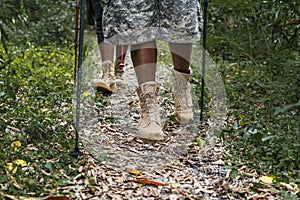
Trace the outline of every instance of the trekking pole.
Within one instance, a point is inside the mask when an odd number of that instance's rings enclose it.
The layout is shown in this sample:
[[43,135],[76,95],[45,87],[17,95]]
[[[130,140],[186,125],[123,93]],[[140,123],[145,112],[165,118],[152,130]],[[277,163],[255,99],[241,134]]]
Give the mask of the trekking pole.
[[79,130],[80,110],[80,99],[81,89],[82,69],[82,64],[83,46],[84,26],[84,4],[85,6],[84,0],[81,0],[80,17],[80,26],[79,45],[78,65],[78,66],[76,86],[76,109],[75,134],[75,146],[74,151],[70,153],[71,156],[75,156],[77,157],[83,155],[83,153],[79,151]]
[[74,86],[76,83],[76,78],[77,68],[76,70],[77,66],[78,52],[78,27],[79,11],[79,0],[76,0],[76,6],[75,23],[75,32],[74,49]]
[[205,70],[206,60],[206,38],[207,20],[207,16],[208,0],[204,0],[204,11],[203,16],[204,20],[203,25],[203,39],[202,43],[203,47],[202,52],[202,77],[201,94],[201,106],[200,121],[203,122],[204,122],[203,116],[204,100],[204,90],[205,78],[205,74],[206,68]]

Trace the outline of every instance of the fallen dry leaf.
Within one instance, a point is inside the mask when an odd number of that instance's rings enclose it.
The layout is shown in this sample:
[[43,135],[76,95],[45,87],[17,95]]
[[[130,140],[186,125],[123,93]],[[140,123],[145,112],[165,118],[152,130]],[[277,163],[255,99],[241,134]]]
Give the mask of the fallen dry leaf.
[[[136,79],[133,66],[126,69],[123,77],[127,85],[119,87],[116,93],[109,96],[109,103],[101,108],[95,113],[95,107],[82,103],[83,112],[82,117],[85,121],[98,122],[88,124],[82,131],[81,137],[90,154],[82,161],[78,161],[77,165],[83,165],[82,174],[69,185],[58,189],[60,193],[72,191],[70,199],[81,199],[85,198],[90,200],[107,199],[123,200],[128,199],[208,199],[212,200],[227,199],[252,199],[248,197],[276,199],[277,191],[261,190],[252,184],[260,180],[256,170],[244,167],[237,170],[240,177],[236,179],[230,179],[230,170],[224,167],[227,156],[226,144],[221,141],[207,140],[211,135],[207,130],[212,123],[202,123],[198,125],[203,139],[196,141],[192,131],[187,133],[185,129],[180,127],[172,120],[174,109],[171,92],[172,87],[164,82],[160,86],[159,104],[164,111],[162,118],[164,131],[166,138],[164,142],[157,144],[148,144],[137,138],[139,117],[139,102],[136,93],[136,85],[132,82]],[[165,66],[158,68],[158,74],[162,75],[159,79],[167,81],[171,74]],[[86,174],[94,177],[95,181],[83,181]],[[187,134],[193,135],[192,140],[187,140]],[[274,185],[264,185],[268,188]],[[147,187],[140,187],[140,183]],[[138,169],[142,169],[142,174]],[[131,169],[127,170],[129,165]]]
[[257,195],[251,198],[254,200],[268,200],[268,198],[267,198],[263,195]]
[[263,176],[259,178],[260,181],[266,184],[271,184],[273,182],[274,178],[269,176]]
[[130,180],[133,182],[140,184],[146,185],[161,186],[167,186],[170,184],[154,181],[146,179],[136,179],[134,180]]
[[127,168],[127,172],[134,175],[139,176],[143,175],[142,174],[141,172],[133,168]]

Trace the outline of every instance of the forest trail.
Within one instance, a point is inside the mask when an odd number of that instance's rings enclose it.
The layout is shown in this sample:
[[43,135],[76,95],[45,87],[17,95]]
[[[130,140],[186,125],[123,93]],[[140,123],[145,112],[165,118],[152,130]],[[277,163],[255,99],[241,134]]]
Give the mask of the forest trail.
[[[172,75],[170,67],[159,65],[157,71],[157,80],[160,84],[159,98],[163,128],[166,138],[164,142],[153,144],[145,143],[137,138],[139,114],[139,101],[136,93],[137,83],[129,54],[126,59],[126,65],[124,77],[125,85],[118,87],[116,94],[105,95],[108,101],[104,103],[93,102],[92,98],[97,99],[97,92],[91,91],[89,82],[90,78],[86,78],[87,86],[83,86],[92,93],[96,93],[87,98],[82,100],[82,122],[84,128],[81,130],[86,151],[89,152],[88,163],[95,163],[90,166],[94,172],[95,181],[99,183],[99,193],[102,199],[213,199],[226,198],[227,182],[230,178],[229,171],[223,168],[225,164],[224,158],[225,148],[221,141],[201,147],[204,140],[195,140],[200,134],[205,135],[205,131],[200,131],[200,123],[195,122],[186,126],[181,126],[174,121],[171,91],[172,83]],[[94,73],[85,73],[90,75]],[[194,111],[197,112],[197,106]]]
[[[100,72],[98,60],[99,59],[97,47],[87,60],[83,80],[81,107],[81,125],[80,136],[86,152],[84,159],[79,164],[85,165],[81,170],[87,171],[94,179],[93,193],[82,193],[83,188],[78,188],[73,195],[73,199],[180,199],[208,199],[212,200],[227,199],[265,199],[277,199],[272,196],[272,188],[256,192],[250,191],[254,182],[259,182],[259,177],[255,170],[243,166],[239,169],[233,169],[226,159],[229,155],[223,142],[210,134],[209,129],[212,124],[208,122],[204,124],[199,122],[199,108],[194,106],[195,118],[194,122],[186,126],[181,126],[175,122],[173,113],[174,107],[171,91],[172,85],[172,75],[170,66],[158,64],[157,73],[157,81],[160,85],[158,98],[161,110],[162,123],[165,136],[165,141],[153,144],[146,143],[137,138],[139,114],[139,101],[136,93],[137,83],[134,70],[129,55],[127,55],[124,79],[126,84],[118,87],[116,93],[108,95],[95,92],[91,86],[91,80]],[[193,92],[193,102],[197,106],[197,99]]]

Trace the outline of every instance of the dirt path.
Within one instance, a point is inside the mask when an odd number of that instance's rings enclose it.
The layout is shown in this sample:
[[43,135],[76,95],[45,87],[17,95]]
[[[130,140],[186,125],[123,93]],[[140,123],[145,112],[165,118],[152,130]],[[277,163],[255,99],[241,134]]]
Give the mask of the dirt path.
[[[210,126],[214,126],[214,121],[212,120],[205,124],[199,123],[199,108],[194,106],[195,118],[194,123],[185,126],[181,126],[174,122],[174,106],[171,94],[172,78],[170,67],[159,64],[157,71],[157,80],[160,84],[159,99],[163,128],[166,138],[164,142],[153,144],[145,143],[137,138],[139,114],[139,104],[136,92],[137,84],[134,71],[129,56],[127,56],[124,80],[126,84],[118,87],[117,92],[100,99],[101,95],[92,89],[90,82],[99,72],[98,50],[97,47],[87,60],[90,63],[85,63],[83,79],[80,125],[81,125],[80,135],[87,153],[81,164],[85,166],[78,171],[87,171],[93,178],[93,185],[87,186],[82,182],[74,191],[72,199],[178,199],[209,199],[213,200],[226,199],[281,199],[273,196],[280,191],[271,187],[263,187],[252,184],[259,182],[259,176],[254,170],[244,166],[238,169],[232,169],[225,159],[229,156],[222,141],[211,136]],[[194,105],[197,105],[197,97],[193,95]],[[210,106],[218,107],[217,103]],[[203,147],[203,140],[207,143]],[[90,188],[85,190],[86,186]]]
[[[172,96],[171,98],[172,75],[170,68],[163,66],[158,66],[157,80],[160,84],[159,98],[163,127],[166,139],[163,143],[151,144],[145,143],[137,138],[136,134],[138,130],[139,110],[138,98],[135,91],[137,86],[134,70],[128,55],[124,78],[125,85],[119,86],[116,93],[111,95],[107,96],[108,101],[103,106],[94,101],[95,107],[92,100],[95,96],[88,86],[84,87],[93,94],[83,95],[82,106],[82,123],[84,126],[81,131],[83,136],[83,142],[86,147],[86,151],[90,153],[89,162],[95,163],[95,181],[99,183],[98,194],[95,192],[95,199],[98,199],[100,194],[101,199],[210,199],[220,199],[227,194],[222,194],[224,181],[229,178],[228,171],[221,167],[226,163],[223,161],[224,147],[220,142],[200,148],[198,143],[194,141],[196,136],[201,135],[198,122],[185,126],[181,126],[174,122]],[[143,185],[136,183],[142,181]],[[195,106],[195,112],[199,111]]]

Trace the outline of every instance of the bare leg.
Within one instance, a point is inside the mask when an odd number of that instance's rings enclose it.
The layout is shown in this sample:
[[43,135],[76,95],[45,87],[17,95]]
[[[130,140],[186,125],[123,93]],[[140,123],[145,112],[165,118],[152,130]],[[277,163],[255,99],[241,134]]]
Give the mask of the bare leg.
[[149,42],[137,45],[133,45],[131,46],[132,48],[131,55],[137,78],[139,85],[143,83],[151,81],[155,81],[156,64],[157,60],[157,54],[156,43],[154,42]]
[[171,52],[174,68],[175,70],[183,73],[190,74],[190,71],[189,67],[192,50],[192,44],[181,44],[169,43],[169,48]]
[[114,58],[114,45],[104,43],[100,43],[99,46],[101,56],[102,60],[102,62],[106,61],[110,60],[109,61],[113,62]]

